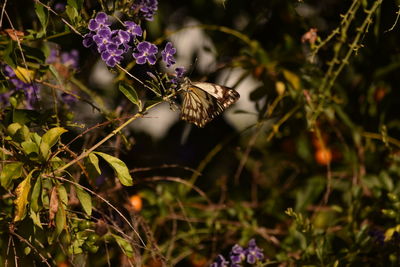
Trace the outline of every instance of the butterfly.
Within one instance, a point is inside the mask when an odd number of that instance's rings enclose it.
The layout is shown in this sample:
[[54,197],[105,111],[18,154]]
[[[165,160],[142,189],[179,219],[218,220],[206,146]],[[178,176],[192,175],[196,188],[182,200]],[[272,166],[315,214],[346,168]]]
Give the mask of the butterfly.
[[181,112],[181,119],[193,123],[199,127],[203,127],[216,116],[222,113],[227,108],[238,100],[240,96],[238,92],[228,87],[206,82],[192,82],[186,77],[181,86],[181,90],[183,90],[183,102]]

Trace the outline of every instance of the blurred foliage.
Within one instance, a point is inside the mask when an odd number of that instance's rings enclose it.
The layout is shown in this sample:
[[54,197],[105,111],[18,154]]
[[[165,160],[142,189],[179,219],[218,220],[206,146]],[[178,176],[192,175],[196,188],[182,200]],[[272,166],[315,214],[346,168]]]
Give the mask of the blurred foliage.
[[[148,75],[149,66],[138,66],[130,59],[124,59],[121,67],[107,68],[115,75],[111,83],[101,86],[90,78],[96,70],[99,55],[82,46],[82,36],[87,33],[87,22],[101,11],[120,19],[130,18],[132,1],[83,0],[51,1],[12,0],[2,2],[0,48],[2,68],[0,90],[1,167],[0,208],[0,266],[26,265],[71,266],[208,266],[219,253],[227,257],[234,244],[245,245],[253,237],[266,256],[262,264],[277,266],[400,266],[400,260],[400,152],[400,122],[397,110],[400,99],[399,9],[400,2],[395,0],[311,1],[246,1],[230,0],[160,1],[154,21],[141,21],[146,39],[159,45],[186,29],[200,29],[213,44],[202,48],[216,57],[217,67],[208,73],[195,68],[189,71],[192,80],[215,80],[221,72],[239,69],[243,72],[233,87],[238,87],[247,76],[255,79],[261,85],[242,94],[242,100],[248,95],[254,108],[237,112],[254,118],[254,125],[239,130],[218,117],[204,128],[188,128],[183,121],[175,123],[161,139],[157,140],[135,128],[135,120],[146,120],[147,111],[166,101],[174,108],[174,92],[163,95],[163,83],[169,79],[169,72],[160,65],[155,79]],[[35,83],[40,86],[39,101],[29,110],[26,93],[16,89],[4,70],[5,63],[15,71],[15,78],[25,85]],[[79,67],[74,69],[58,61],[51,63],[46,62],[55,46],[64,51],[79,50]],[[77,102],[69,104],[64,95],[75,97]],[[67,4],[64,10],[55,11],[58,3]]]

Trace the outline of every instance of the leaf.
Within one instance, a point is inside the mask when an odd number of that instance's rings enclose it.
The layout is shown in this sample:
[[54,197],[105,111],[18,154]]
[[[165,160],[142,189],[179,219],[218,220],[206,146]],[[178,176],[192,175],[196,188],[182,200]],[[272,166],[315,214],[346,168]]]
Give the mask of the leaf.
[[121,237],[116,235],[113,235],[112,233],[112,235],[122,250],[125,255],[130,258],[133,257],[133,252],[134,252],[131,244],[127,241]]
[[133,181],[131,176],[129,172],[129,170],[124,162],[117,158],[101,152],[93,152],[100,156],[109,163],[109,164],[114,170],[118,178],[123,185],[127,186],[131,186],[133,185]]
[[41,142],[39,149],[40,150],[40,154],[44,160],[47,160],[50,154],[50,149],[48,144],[43,142]]
[[39,203],[39,197],[41,192],[42,178],[40,177],[38,177],[36,181],[32,191],[30,205],[31,211],[37,212],[40,210]]
[[18,123],[13,123],[9,125],[7,129],[8,134],[12,137],[13,141],[19,142],[28,141],[30,140],[30,133],[29,129],[26,125],[22,125]]
[[50,197],[49,212],[49,226],[53,226],[54,224],[54,219],[58,210],[59,206],[59,200],[58,195],[57,188],[55,185],[52,189]]
[[283,74],[286,80],[292,85],[295,90],[299,90],[301,86],[301,82],[299,76],[298,76],[294,73],[287,70],[283,70]]
[[24,218],[26,210],[26,206],[28,203],[28,196],[30,191],[31,185],[30,183],[32,174],[37,169],[33,169],[28,175],[18,186],[15,193],[17,197],[14,202],[16,206],[16,210],[15,214],[14,221],[15,222],[22,220]]
[[78,14],[77,9],[69,5],[67,5],[65,10],[67,15],[71,21],[75,22],[77,17],[78,17]]
[[16,69],[13,69],[17,78],[23,82],[28,84],[31,83],[34,78],[35,72],[31,70],[19,66],[18,65]]
[[44,208],[49,209],[50,203],[49,192],[51,192],[53,187],[53,183],[52,182],[50,179],[41,179],[42,181],[41,199]]
[[53,157],[50,161],[51,165],[53,169],[57,169],[65,165],[65,163],[61,158],[57,157]]
[[38,156],[39,152],[39,148],[37,144],[35,142],[29,141],[25,141],[21,143],[21,145],[25,154],[29,157],[35,158],[34,157]]
[[124,84],[120,83],[119,85],[119,89],[131,102],[139,107],[140,110],[141,108],[141,102],[138,97],[137,93],[133,87],[132,86],[128,86]]
[[92,203],[91,196],[85,191],[81,188],[77,186],[76,185],[76,190],[77,196],[80,202],[85,213],[91,216],[92,210]]
[[14,109],[13,112],[13,119],[12,117],[13,122],[17,122],[18,123],[23,124],[31,122],[36,122],[40,121],[40,113],[34,110],[16,109]]
[[59,205],[58,210],[56,216],[56,232],[57,236],[62,232],[65,227],[66,223],[66,213],[64,207],[61,205]]
[[49,147],[50,148],[55,145],[61,135],[62,134],[69,131],[61,127],[56,127],[47,131],[42,137],[42,143],[47,143]]
[[31,208],[30,213],[30,217],[35,225],[36,225],[40,228],[43,229],[40,219],[39,213],[34,212]]
[[31,140],[37,144],[39,146],[41,142],[41,138],[37,133],[33,133],[31,136]]
[[15,135],[17,132],[22,126],[21,124],[17,123],[14,123],[10,124],[7,128],[7,132],[11,137]]
[[101,174],[101,170],[99,166],[99,162],[98,158],[94,153],[90,153],[85,159],[85,166],[91,178],[95,178],[99,176]]
[[35,3],[35,10],[36,14],[39,19],[40,22],[42,26],[42,33],[44,34],[46,31],[47,22],[48,14],[46,10],[45,10],[43,5]]
[[1,172],[0,177],[1,186],[5,188],[5,189],[9,189],[10,186],[13,179],[16,179],[22,176],[22,171],[23,163],[21,162],[12,162],[5,165],[4,166]]
[[82,8],[84,0],[68,0],[67,3],[69,5],[77,9],[78,10],[80,10]]
[[68,194],[64,186],[63,185],[59,185],[57,188],[59,198],[64,205],[66,207],[68,204]]

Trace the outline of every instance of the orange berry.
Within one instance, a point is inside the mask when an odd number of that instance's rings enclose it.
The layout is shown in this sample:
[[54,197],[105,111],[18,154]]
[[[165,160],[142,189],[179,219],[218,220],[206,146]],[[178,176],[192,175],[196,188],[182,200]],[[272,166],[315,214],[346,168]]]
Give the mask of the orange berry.
[[189,259],[191,263],[192,267],[201,267],[206,266],[207,260],[208,259],[199,254],[194,253],[194,254],[191,255]]
[[134,211],[139,212],[142,208],[142,199],[140,195],[136,194],[137,195],[132,195],[129,199],[129,201],[131,205],[132,206]]
[[327,165],[331,162],[332,158],[332,153],[330,149],[328,148],[322,149],[324,148],[320,148],[315,152],[314,156],[317,163],[321,165]]
[[62,261],[62,262],[57,263],[57,267],[69,267],[69,265],[66,261]]

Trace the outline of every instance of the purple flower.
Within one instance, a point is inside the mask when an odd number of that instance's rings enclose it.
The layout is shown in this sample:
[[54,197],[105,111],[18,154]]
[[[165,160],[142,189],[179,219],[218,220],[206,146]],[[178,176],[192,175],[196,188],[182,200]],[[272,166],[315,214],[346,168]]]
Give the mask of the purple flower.
[[237,264],[235,265],[240,266],[239,263],[241,263],[245,258],[246,260],[246,251],[239,245],[237,244],[233,246],[230,253],[230,259],[232,263],[233,264]]
[[222,255],[218,255],[217,259],[209,266],[212,267],[227,267],[229,263],[229,262],[225,260],[225,259]]
[[129,42],[131,37],[129,33],[126,31],[120,30],[116,30],[118,31],[113,31],[113,33],[112,42],[119,46],[122,45],[123,45],[124,49],[123,49],[125,53],[130,47]]
[[182,78],[184,74],[186,71],[184,67],[179,67],[175,68],[175,71],[177,78]]
[[142,36],[142,32],[143,34],[141,27],[134,22],[130,21],[125,21],[124,24],[125,25],[127,30],[126,31],[131,35],[132,39],[136,38],[136,36]]
[[158,1],[156,0],[138,0],[132,5],[132,9],[137,10],[139,10],[141,15],[147,20],[150,21],[152,21],[156,11],[157,11],[158,7]]
[[156,62],[156,55],[158,51],[157,47],[153,44],[150,43],[146,41],[145,41],[138,44],[136,49],[138,50],[133,53],[133,56],[136,60],[137,65],[138,64],[145,64],[147,60],[149,64],[154,65]]
[[4,104],[8,104],[8,100],[11,94],[12,95],[14,92],[19,91],[23,91],[25,96],[27,109],[32,109],[33,104],[37,101],[38,97],[38,91],[39,89],[35,83],[26,83],[17,78],[14,71],[10,66],[6,65],[3,66],[3,71],[4,75],[10,78],[9,80],[15,87],[15,89],[12,89],[8,92],[1,95],[1,100],[0,101],[4,103]]
[[0,107],[6,107],[9,103],[9,98],[12,93],[12,91],[8,92],[2,93],[0,93]]
[[25,95],[27,104],[26,105],[27,109],[33,109],[33,105],[38,99],[38,91],[39,89],[36,84],[32,83],[33,84],[24,84],[26,85],[22,88],[24,91]]
[[97,31],[103,28],[103,27],[107,27],[111,25],[112,24],[108,21],[108,17],[107,14],[103,12],[99,12],[96,16],[95,19],[91,19],[89,22],[88,27],[91,31]]
[[170,80],[170,81],[172,84],[171,88],[176,88],[179,81],[183,76],[185,72],[185,68],[183,67],[178,67],[176,68],[175,69],[175,77]]
[[3,69],[4,69],[4,73],[6,76],[12,78],[10,77],[14,77],[16,76],[14,71],[9,65],[5,65]]
[[93,36],[93,39],[96,44],[97,44],[98,52],[100,53],[104,51],[109,43],[112,43],[112,38],[111,40],[112,34],[111,30],[107,27],[104,27],[98,31],[96,35]]
[[161,53],[163,61],[165,62],[167,67],[169,67],[174,64],[176,62],[173,56],[176,52],[176,50],[173,46],[171,42],[168,42],[165,47],[165,48]]
[[69,67],[77,69],[78,68],[79,54],[78,50],[74,49],[69,52],[63,52],[61,55],[61,63]]
[[92,33],[89,33],[85,34],[83,38],[83,42],[82,42],[84,47],[88,48],[92,46],[94,43],[93,36],[95,35]]
[[246,250],[247,263],[252,264],[253,264],[258,260],[262,260],[264,257],[264,255],[262,251],[259,247],[258,248],[254,239],[251,239],[248,244],[248,248]]
[[130,41],[130,34],[126,31],[120,30],[116,30],[118,31],[114,31],[113,34],[114,35],[113,39],[112,39],[114,43],[118,45],[122,44],[127,43]]
[[113,67],[117,64],[119,64],[123,58],[121,55],[123,54],[123,50],[120,49],[119,50],[117,45],[113,43],[111,43],[107,45],[106,50],[103,51],[101,55],[101,56],[104,62],[105,61],[108,66]]

